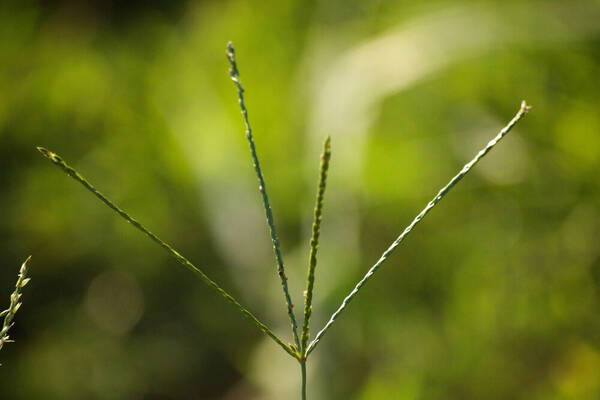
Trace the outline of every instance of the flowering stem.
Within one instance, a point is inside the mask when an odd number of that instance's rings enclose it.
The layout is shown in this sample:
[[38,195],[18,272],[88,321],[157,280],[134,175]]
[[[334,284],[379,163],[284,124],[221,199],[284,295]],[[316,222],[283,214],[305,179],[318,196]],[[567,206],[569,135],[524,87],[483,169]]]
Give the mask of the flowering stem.
[[319,243],[320,229],[325,192],[327,180],[327,176],[331,154],[330,143],[330,136],[324,141],[324,148],[321,157],[319,180],[317,193],[314,212],[314,216],[312,228],[312,236],[310,242],[310,247],[309,264],[307,280],[307,288],[305,294],[305,299],[304,316],[301,343],[301,354],[305,354],[309,338],[309,324],[312,312],[312,303],[315,275],[315,271],[317,263],[317,255]]
[[31,279],[27,277],[28,271],[28,263],[32,257],[30,255],[22,265],[20,269],[15,287],[15,291],[11,294],[9,308],[1,312],[0,313],[0,317],[4,317],[3,323],[0,332],[0,349],[2,349],[3,345],[8,342],[12,342],[9,337],[8,332],[10,328],[14,325],[13,320],[14,316],[21,306],[20,299],[22,294],[22,290]]
[[206,275],[199,269],[168,244],[147,229],[139,222],[117,206],[100,192],[92,185],[80,174],[66,163],[60,156],[39,146],[37,149],[54,164],[64,171],[68,175],[80,183],[116,213],[135,227],[164,249],[182,265],[195,274],[222,297],[232,304],[261,330],[283,348],[289,354],[294,358],[298,358],[296,352],[290,346],[285,344],[273,331],[243,306],[232,296]]
[[315,338],[309,345],[306,352],[306,356],[312,352],[323,336],[347,306],[369,279],[387,259],[399,244],[438,202],[469,172],[473,166],[491,150],[516,124],[531,108],[523,101],[519,110],[513,119],[499,132],[497,136],[488,143],[470,162],[465,165],[457,175],[453,177],[447,185],[440,190],[437,194],[404,230],[382,255],[378,261],[373,265],[361,280],[357,283],[355,287],[343,301],[337,310],[332,315],[321,331],[319,331]]
[[241,83],[240,76],[235,57],[235,49],[230,41],[227,46],[227,56],[231,67],[229,71],[232,80],[236,86],[238,91],[238,100],[243,117],[246,129],[246,135],[249,145],[254,167],[259,183],[259,190],[261,194],[274,251],[277,264],[277,271],[280,278],[287,307],[287,312],[290,319],[292,331],[297,351],[300,352],[300,343],[297,328],[297,324],[292,302],[287,283],[287,278],[285,274],[284,265],[280,250],[279,240],[276,231],[264,179],[258,158],[252,133],[252,129],[248,117],[248,113],[244,101],[244,89]]

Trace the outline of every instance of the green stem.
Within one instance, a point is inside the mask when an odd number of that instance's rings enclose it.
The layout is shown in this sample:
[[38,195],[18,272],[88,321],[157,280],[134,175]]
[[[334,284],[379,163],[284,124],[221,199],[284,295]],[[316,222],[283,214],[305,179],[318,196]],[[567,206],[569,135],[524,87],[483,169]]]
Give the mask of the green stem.
[[60,156],[41,147],[36,148],[46,157],[57,166],[61,168],[65,173],[80,183],[110,208],[136,228],[148,236],[153,241],[162,247],[182,265],[195,274],[222,297],[232,304],[261,330],[278,344],[289,354],[294,358],[298,358],[296,351],[286,344],[268,327],[243,306],[234,298],[178,252],[147,229],[112,202],[101,193],[80,174],[66,163]]
[[471,169],[478,161],[482,158],[508,133],[525,114],[529,111],[530,107],[523,101],[519,110],[513,119],[499,132],[497,136],[488,143],[486,147],[479,152],[470,162],[465,165],[457,175],[453,177],[447,185],[440,190],[437,194],[426,206],[382,255],[378,261],[374,264],[345,299],[336,311],[332,315],[322,330],[318,332],[314,340],[309,344],[306,355],[310,354],[326,332],[345,309],[350,302],[368,280],[391,254],[400,243],[425,216]]
[[254,167],[259,183],[259,190],[261,194],[274,251],[277,264],[278,274],[280,278],[287,307],[287,312],[290,319],[293,334],[296,345],[296,349],[300,350],[300,343],[297,330],[297,323],[293,309],[293,305],[287,283],[287,279],[284,269],[284,265],[281,254],[279,240],[276,231],[263,175],[260,166],[248,117],[248,113],[244,101],[244,89],[241,83],[240,76],[235,57],[235,49],[230,41],[227,47],[227,57],[230,63],[230,75],[238,90],[238,99],[246,129],[246,135],[249,145]]
[[307,384],[306,377],[306,359],[305,359],[301,361],[300,360],[301,369],[302,383],[301,392],[302,400],[306,400],[306,382]]
[[305,296],[304,316],[301,343],[301,355],[305,354],[309,336],[309,325],[312,312],[312,303],[315,275],[315,271],[317,263],[317,255],[319,243],[320,229],[324,199],[325,189],[326,191],[327,176],[331,154],[330,143],[330,136],[324,141],[324,148],[321,157],[320,170],[317,194],[315,203],[314,216],[312,228],[312,234],[310,242],[309,269],[308,267],[307,286]]

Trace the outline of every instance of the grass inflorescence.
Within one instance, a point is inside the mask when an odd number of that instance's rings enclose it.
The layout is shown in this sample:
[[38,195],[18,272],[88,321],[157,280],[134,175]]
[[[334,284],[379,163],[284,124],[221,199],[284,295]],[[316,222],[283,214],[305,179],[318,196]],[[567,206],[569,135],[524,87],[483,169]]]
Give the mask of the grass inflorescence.
[[0,349],[2,349],[5,343],[12,342],[8,334],[8,332],[14,324],[13,320],[22,303],[20,302],[23,288],[27,285],[30,280],[28,276],[28,263],[32,257],[30,255],[21,266],[18,274],[18,278],[16,283],[14,292],[10,296],[10,301],[8,309],[0,312],[0,318],[4,317],[2,327],[0,331]]
[[305,296],[304,319],[303,324],[301,348],[303,358],[306,358],[306,351],[309,338],[309,325],[312,312],[312,302],[316,268],[317,264],[317,255],[319,244],[320,229],[322,216],[329,164],[331,156],[331,140],[328,136],[324,143],[324,147],[321,159],[318,188],[315,204],[311,238],[310,243],[309,263]]
[[[260,164],[244,98],[244,89],[242,85],[234,48],[230,41],[226,53],[230,66],[229,74],[237,89],[238,100],[244,123],[252,161],[258,181],[259,189],[275,256],[276,268],[282,286],[287,314],[289,316],[294,344],[286,344],[265,324],[243,306],[231,295],[173,248],[116,205],[93,186],[80,174],[57,155],[41,147],[37,149],[63,171],[81,184],[121,217],[127,221],[172,255],[178,262],[191,271],[221,296],[231,303],[246,317],[301,364],[301,398],[306,400],[306,364],[309,356],[351,301],[411,231],[474,166],[505,137],[530,108],[524,101],[514,118],[469,162],[443,187],[383,253],[377,261],[357,283],[310,343],[310,324],[320,230],[328,171],[331,154],[331,141],[329,136],[325,141],[322,155],[311,236],[302,330],[300,336],[285,272],[285,268],[264,178]],[[22,286],[18,286],[15,298],[17,302],[20,296],[19,290],[25,283],[20,279]],[[9,326],[17,306],[8,321]]]
[[248,141],[254,167],[259,183],[259,191],[261,195],[272,242],[274,252],[277,264],[277,272],[280,278],[288,313],[290,320],[295,343],[295,349],[297,353],[300,346],[296,320],[292,302],[288,287],[283,260],[281,254],[279,240],[276,231],[265,182],[257,154],[252,132],[251,126],[249,122],[247,109],[246,109],[243,95],[244,89],[241,83],[240,76],[235,57],[235,49],[230,41],[227,46],[227,58],[230,64],[230,77],[237,87],[238,95],[238,100],[243,117],[246,129],[246,137]]

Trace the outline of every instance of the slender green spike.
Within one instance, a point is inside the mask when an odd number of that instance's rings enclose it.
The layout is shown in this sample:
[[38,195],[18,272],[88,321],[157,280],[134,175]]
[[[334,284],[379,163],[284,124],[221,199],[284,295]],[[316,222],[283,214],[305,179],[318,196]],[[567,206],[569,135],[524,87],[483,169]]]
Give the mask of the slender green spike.
[[345,299],[336,311],[332,315],[322,330],[318,332],[315,338],[309,345],[306,352],[306,355],[310,354],[326,332],[344,310],[358,292],[391,254],[400,243],[425,216],[471,169],[474,165],[490,151],[517,123],[531,108],[523,101],[519,110],[513,119],[499,132],[497,136],[488,143],[470,162],[465,165],[457,175],[453,177],[447,185],[440,190],[437,194],[404,230],[399,236],[382,255],[378,261],[374,264]]
[[274,251],[277,264],[277,271],[280,278],[287,307],[287,312],[289,316],[296,347],[300,350],[300,343],[297,330],[297,324],[292,302],[287,283],[287,278],[285,274],[284,265],[280,250],[279,240],[276,231],[263,175],[260,166],[252,133],[252,129],[248,117],[248,113],[245,105],[243,93],[244,89],[241,83],[240,76],[235,57],[235,49],[230,41],[227,46],[227,57],[231,67],[229,71],[232,80],[236,86],[238,91],[238,99],[246,129],[246,135],[249,145],[254,167],[259,183],[259,190],[261,194]]
[[0,350],[5,343],[12,342],[9,337],[8,332],[10,328],[14,325],[13,320],[16,313],[19,309],[21,305],[20,300],[22,294],[22,290],[29,281],[28,274],[28,263],[32,257],[30,255],[22,265],[19,272],[17,281],[15,285],[15,291],[11,294],[9,308],[0,313],[0,317],[4,318],[1,330],[0,331]]
[[120,216],[164,249],[182,265],[195,274],[203,281],[220,295],[233,305],[262,331],[278,344],[289,354],[294,358],[298,358],[297,353],[290,346],[285,344],[275,333],[242,305],[238,301],[184,257],[173,248],[143,226],[101,193],[80,174],[66,163],[60,156],[42,147],[36,148],[53,163],[61,169],[68,175],[77,181],[81,184]]
[[303,327],[301,341],[301,350],[303,357],[305,354],[309,338],[309,325],[312,312],[312,305],[313,291],[315,276],[315,271],[317,263],[317,255],[319,243],[320,229],[327,179],[327,175],[331,156],[330,137],[327,137],[324,143],[324,149],[321,158],[319,179],[314,211],[314,216],[312,228],[312,234],[310,242],[310,250],[306,292],[305,293],[305,301]]

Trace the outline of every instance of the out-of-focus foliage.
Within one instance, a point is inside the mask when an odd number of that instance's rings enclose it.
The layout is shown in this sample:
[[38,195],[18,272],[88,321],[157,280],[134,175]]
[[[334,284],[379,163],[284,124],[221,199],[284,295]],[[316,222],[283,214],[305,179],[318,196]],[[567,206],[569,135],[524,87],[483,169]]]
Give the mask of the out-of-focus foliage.
[[233,293],[285,338],[289,329],[234,90],[228,76],[224,53],[227,40],[235,41],[250,114],[286,261],[290,287],[299,311],[302,300],[320,143],[331,133],[333,154],[323,224],[311,327],[318,329],[355,283],[430,197],[515,113],[523,97],[534,107],[529,116],[428,218],[382,268],[320,345],[309,365],[310,399],[594,399],[600,397],[600,196],[598,173],[600,165],[600,1],[259,1],[93,2],[4,0],[0,10],[0,293],[11,293],[15,261],[33,253],[31,284],[11,335],[17,342],[3,349],[0,373],[0,399],[299,399],[299,367],[233,309],[150,242],[38,155],[36,144],[57,152],[111,197]]

